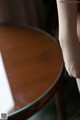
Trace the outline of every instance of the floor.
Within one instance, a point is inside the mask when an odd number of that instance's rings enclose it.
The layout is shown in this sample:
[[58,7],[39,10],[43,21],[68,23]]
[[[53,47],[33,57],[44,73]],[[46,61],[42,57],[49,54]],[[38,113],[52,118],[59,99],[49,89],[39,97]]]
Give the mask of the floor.
[[[65,71],[63,83],[64,83],[64,96],[66,108],[67,114],[67,120],[80,120],[80,118],[77,118],[77,115],[76,118],[78,119],[75,119],[73,118],[75,114],[79,112],[80,110],[80,97],[77,86],[75,79],[68,76],[67,72]],[[49,102],[49,103],[45,105],[43,109],[42,109],[36,114],[27,120],[57,120],[57,116],[56,107],[55,98],[53,95],[53,97]]]

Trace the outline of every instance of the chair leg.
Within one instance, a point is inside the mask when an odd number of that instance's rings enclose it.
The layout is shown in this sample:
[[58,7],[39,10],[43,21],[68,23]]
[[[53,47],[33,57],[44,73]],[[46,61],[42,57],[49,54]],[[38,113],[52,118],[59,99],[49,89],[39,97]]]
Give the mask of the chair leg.
[[58,116],[58,120],[67,120],[67,116],[66,109],[64,101],[63,92],[62,91],[63,87],[61,86],[59,86],[58,90],[56,92],[55,97],[57,110]]

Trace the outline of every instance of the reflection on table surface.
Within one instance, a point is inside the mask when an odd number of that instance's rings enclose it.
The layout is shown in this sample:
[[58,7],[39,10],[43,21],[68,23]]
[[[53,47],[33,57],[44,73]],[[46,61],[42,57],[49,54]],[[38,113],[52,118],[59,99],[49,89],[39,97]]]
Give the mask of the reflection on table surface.
[[3,113],[10,113],[10,110],[11,112],[14,107],[14,102],[11,91],[8,80],[5,70],[4,65],[2,58],[2,54],[0,52],[0,114]]

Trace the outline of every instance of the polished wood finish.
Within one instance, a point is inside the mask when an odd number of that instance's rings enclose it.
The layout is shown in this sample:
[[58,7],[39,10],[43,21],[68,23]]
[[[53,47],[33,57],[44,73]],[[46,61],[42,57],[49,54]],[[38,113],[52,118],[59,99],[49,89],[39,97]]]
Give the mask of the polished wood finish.
[[[62,71],[63,60],[60,48],[55,39],[50,36],[46,33],[39,30],[27,27],[11,26],[2,26],[4,25],[0,26],[0,51],[1,51],[5,67],[8,78],[12,92],[13,98],[14,98],[15,106],[13,110],[14,111],[9,114],[9,120],[16,120],[29,117],[41,108],[53,95],[57,89],[59,87],[57,87],[59,83],[59,78],[61,77]],[[25,105],[27,107],[24,109]],[[16,113],[13,112],[19,111]],[[13,114],[12,116],[12,113],[15,113]],[[20,111],[17,110],[22,110]]]

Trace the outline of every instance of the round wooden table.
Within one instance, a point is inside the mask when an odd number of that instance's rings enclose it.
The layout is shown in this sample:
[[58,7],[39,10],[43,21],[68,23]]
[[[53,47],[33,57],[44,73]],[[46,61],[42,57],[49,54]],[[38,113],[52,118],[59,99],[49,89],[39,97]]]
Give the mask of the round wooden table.
[[[55,39],[46,33],[40,30],[34,28],[15,26],[6,26],[1,25],[0,28],[0,51],[5,68],[11,92],[13,103],[14,103],[12,108],[8,110],[8,119],[11,120],[22,120],[27,119],[43,107],[44,104],[48,102],[51,97],[59,90],[60,80],[62,76],[63,70],[63,60],[60,48],[58,44]],[[4,105],[4,100],[3,103]]]

